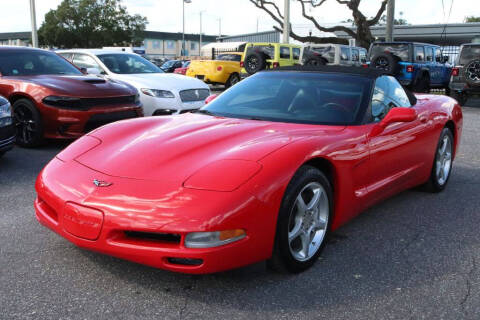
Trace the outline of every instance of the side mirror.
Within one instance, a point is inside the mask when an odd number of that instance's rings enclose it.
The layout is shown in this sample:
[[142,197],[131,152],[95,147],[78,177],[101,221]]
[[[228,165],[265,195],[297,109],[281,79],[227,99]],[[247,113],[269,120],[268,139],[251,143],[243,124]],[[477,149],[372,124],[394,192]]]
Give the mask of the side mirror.
[[417,120],[417,111],[413,108],[400,107],[396,107],[391,109],[387,114],[373,129],[371,135],[374,136],[378,135],[386,129],[390,124],[398,122],[411,122]]
[[82,67],[81,69],[80,67],[80,71],[84,74],[88,74],[88,72],[86,68]]
[[213,94],[209,96],[205,99],[205,104],[207,104],[214,100],[216,98],[217,98],[218,95],[217,94]]

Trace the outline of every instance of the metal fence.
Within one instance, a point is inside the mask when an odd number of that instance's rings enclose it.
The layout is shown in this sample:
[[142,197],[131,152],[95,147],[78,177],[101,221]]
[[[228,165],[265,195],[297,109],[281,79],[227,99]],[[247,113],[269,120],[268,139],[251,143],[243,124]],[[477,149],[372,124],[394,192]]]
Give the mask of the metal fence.
[[239,49],[235,48],[229,49],[224,49],[212,48],[211,52],[212,60],[215,60],[218,55],[227,53],[238,52],[243,52],[245,47],[245,45],[243,45],[238,48]]

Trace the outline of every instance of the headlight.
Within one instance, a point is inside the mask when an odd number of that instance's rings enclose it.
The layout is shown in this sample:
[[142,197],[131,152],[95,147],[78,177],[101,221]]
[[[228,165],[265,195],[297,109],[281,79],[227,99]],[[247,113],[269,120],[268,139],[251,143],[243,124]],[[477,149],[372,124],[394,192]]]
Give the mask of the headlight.
[[1,105],[0,106],[0,127],[7,126],[12,124],[12,119],[11,106],[9,102],[7,100],[7,102]]
[[185,247],[190,248],[207,248],[216,247],[237,241],[244,238],[246,234],[245,230],[241,229],[233,229],[235,230],[230,230],[211,232],[196,232],[187,234],[185,238]]
[[140,90],[142,91],[141,92],[145,94],[153,97],[164,98],[175,98],[174,94],[170,91],[165,90],[149,89],[144,88]]
[[55,107],[66,109],[79,110],[86,109],[82,106],[82,102],[80,98],[71,97],[53,96],[47,96],[42,100],[44,104]]

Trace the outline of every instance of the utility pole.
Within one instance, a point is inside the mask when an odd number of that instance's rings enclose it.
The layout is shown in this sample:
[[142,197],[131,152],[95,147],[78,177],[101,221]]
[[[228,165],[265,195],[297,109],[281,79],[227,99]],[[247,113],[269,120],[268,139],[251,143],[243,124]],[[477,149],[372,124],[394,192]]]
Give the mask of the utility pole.
[[219,26],[219,38],[222,36],[221,31],[221,18],[218,18]]
[[30,10],[31,18],[32,38],[32,46],[36,48],[38,47],[38,38],[36,22],[36,15],[35,4],[35,0],[30,0]]
[[256,27],[256,33],[260,32],[259,31],[259,19],[257,16]]
[[184,56],[185,52],[185,3],[191,3],[191,0],[182,0],[183,12],[183,26],[182,39],[182,43],[181,56]]
[[290,0],[284,0],[284,18],[283,25],[284,23],[283,30],[283,43],[289,43],[290,31]]
[[394,41],[393,32],[394,21],[395,11],[395,0],[388,0],[387,9],[387,17],[386,34],[385,38],[387,42],[391,42]]
[[199,56],[201,56],[202,39],[202,11],[200,11],[200,33],[199,38],[200,36],[199,45]]

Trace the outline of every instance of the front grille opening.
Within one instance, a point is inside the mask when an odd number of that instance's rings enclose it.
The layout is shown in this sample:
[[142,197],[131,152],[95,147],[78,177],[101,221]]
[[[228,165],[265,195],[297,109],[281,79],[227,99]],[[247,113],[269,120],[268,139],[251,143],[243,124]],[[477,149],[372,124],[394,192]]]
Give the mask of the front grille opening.
[[96,114],[92,115],[86,124],[84,128],[84,132],[87,133],[99,127],[116,121],[134,118],[139,117],[139,116],[135,110],[127,110],[123,111],[115,112]]
[[204,263],[202,259],[184,258],[178,258],[170,257],[166,260],[171,264],[181,265],[188,266],[198,266]]
[[210,93],[209,89],[191,89],[187,90],[184,90],[179,92],[182,102],[187,102],[204,101],[210,94]]
[[142,240],[146,241],[157,242],[163,242],[179,244],[181,240],[181,236],[179,234],[161,233],[142,232],[138,231],[124,231],[125,237],[128,239]]
[[56,211],[41,198],[39,196],[38,201],[38,203],[41,210],[44,213],[53,220],[57,222],[58,222],[58,215]]
[[173,109],[158,109],[152,114],[155,116],[172,115],[172,114],[177,112],[177,110]]

